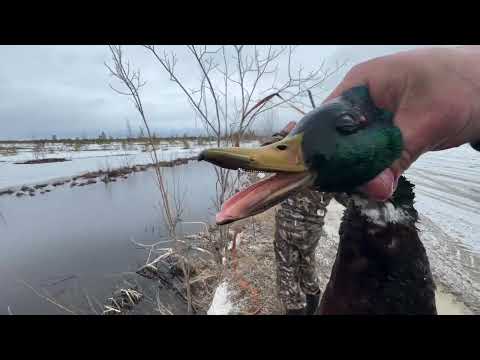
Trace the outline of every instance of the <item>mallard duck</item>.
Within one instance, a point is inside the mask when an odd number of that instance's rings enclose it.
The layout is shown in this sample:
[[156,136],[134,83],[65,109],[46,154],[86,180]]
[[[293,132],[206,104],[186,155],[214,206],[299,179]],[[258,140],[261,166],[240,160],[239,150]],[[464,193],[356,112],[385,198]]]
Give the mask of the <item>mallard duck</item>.
[[393,124],[393,113],[376,107],[369,94],[368,86],[358,86],[327,102],[305,115],[289,135],[282,140],[267,146],[256,149],[246,148],[221,148],[204,150],[198,160],[205,160],[223,168],[253,170],[277,173],[272,176],[254,184],[239,192],[224,203],[216,218],[217,224],[227,224],[264,211],[304,188],[310,187],[319,191],[348,194],[350,199],[341,224],[339,248],[329,283],[321,302],[320,312],[327,314],[339,313],[396,314],[436,314],[434,286],[426,253],[419,239],[416,226],[417,214],[414,208],[413,186],[404,178],[392,179],[397,188],[392,188],[390,200],[378,202],[368,199],[359,192],[358,188],[386,169],[400,156],[403,149],[403,141],[400,129]]

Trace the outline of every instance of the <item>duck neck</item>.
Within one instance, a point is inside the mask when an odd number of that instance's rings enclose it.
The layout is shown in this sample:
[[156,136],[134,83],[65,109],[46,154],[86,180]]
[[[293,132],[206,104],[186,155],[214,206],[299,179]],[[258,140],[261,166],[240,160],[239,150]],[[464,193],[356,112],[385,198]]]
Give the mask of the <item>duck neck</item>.
[[346,209],[340,229],[340,241],[336,258],[322,304],[323,313],[369,313],[398,314],[413,313],[432,314],[436,313],[435,304],[434,285],[426,252],[421,242],[415,224],[419,216],[413,206],[413,187],[405,187],[405,182],[391,202],[383,203],[372,202],[361,197],[353,197]]
[[401,225],[414,227],[418,219],[418,214],[412,204],[397,204],[391,201],[383,202],[377,202],[356,195],[352,197],[352,203],[348,211],[355,213],[356,217],[361,218],[366,222],[366,226],[376,227],[385,228],[397,225]]
[[414,261],[419,257],[426,258],[425,250],[419,238],[416,223],[418,219],[418,215],[412,203],[399,203],[394,200],[387,202],[376,202],[354,196],[344,214],[340,228],[340,242],[343,247],[360,259],[367,259],[371,264],[376,263],[380,266],[382,262],[389,264],[399,263],[406,264]]
[[401,176],[396,191],[392,199],[386,202],[378,202],[354,195],[344,215],[340,230],[341,241],[346,247],[354,251],[357,256],[367,258],[371,262],[379,262],[386,261],[389,265],[398,262],[405,264],[420,256],[426,259],[425,250],[419,238],[416,223],[418,219],[418,214],[414,206],[414,198],[413,185]]

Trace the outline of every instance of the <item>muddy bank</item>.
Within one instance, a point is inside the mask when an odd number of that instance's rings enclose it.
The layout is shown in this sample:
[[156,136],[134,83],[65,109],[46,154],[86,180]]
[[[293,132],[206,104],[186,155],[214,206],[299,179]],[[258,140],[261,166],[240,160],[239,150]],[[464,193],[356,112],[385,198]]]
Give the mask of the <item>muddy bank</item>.
[[[135,275],[143,280],[143,288],[137,287],[130,289],[119,289],[110,296],[104,305],[103,315],[124,315],[138,313],[142,314],[155,312],[164,315],[179,315],[183,314],[200,315],[206,315],[212,302],[214,293],[222,274],[222,264],[217,261],[217,256],[212,252],[215,229],[211,228],[212,232],[189,235],[175,243],[172,247],[164,250],[163,254],[154,259],[148,257],[145,264],[136,270]],[[156,297],[149,297],[147,293],[156,293]],[[142,301],[143,309],[138,308]],[[161,291],[163,296],[157,296]],[[175,303],[175,309],[170,305]]]
[[[34,196],[37,194],[44,194],[49,192],[60,186],[69,184],[71,188],[77,186],[81,187],[99,182],[108,183],[128,178],[128,176],[134,173],[142,172],[154,167],[156,165],[152,164],[127,166],[111,170],[102,170],[90,172],[67,178],[58,179],[54,181],[38,184],[28,186],[24,185],[20,187],[14,187],[0,190],[0,196],[9,195],[14,195],[18,197],[27,196]],[[175,159],[170,161],[159,161],[158,164],[161,167],[172,167],[185,164],[198,158],[194,156],[192,157]],[[63,161],[65,160],[53,159],[42,159],[37,161],[47,162],[54,162]],[[20,164],[26,164],[41,163],[34,160],[29,160]]]
[[18,164],[22,165],[27,164],[36,164],[53,163],[57,162],[72,161],[65,158],[43,158],[45,159],[25,160],[27,161],[14,162],[14,164]]

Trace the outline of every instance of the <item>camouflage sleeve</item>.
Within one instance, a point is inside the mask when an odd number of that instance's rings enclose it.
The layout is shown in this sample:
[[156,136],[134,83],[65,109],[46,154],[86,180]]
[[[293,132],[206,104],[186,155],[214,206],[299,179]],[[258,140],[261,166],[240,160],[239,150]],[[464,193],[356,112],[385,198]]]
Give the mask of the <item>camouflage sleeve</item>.
[[307,189],[299,193],[286,199],[281,205],[276,215],[277,225],[280,231],[279,236],[284,237],[285,241],[293,243],[298,247],[302,248],[307,251],[310,247],[315,247],[319,239],[324,222],[327,207],[333,197],[333,194],[319,192],[314,190]]

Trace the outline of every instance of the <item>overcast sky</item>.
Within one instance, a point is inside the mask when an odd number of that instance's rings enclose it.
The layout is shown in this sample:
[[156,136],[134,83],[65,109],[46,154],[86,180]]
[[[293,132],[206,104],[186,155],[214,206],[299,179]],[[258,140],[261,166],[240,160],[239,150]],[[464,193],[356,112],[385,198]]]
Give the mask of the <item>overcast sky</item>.
[[[107,46],[4,46],[0,47],[0,139],[36,138],[49,137],[54,133],[59,137],[96,136],[102,131],[115,136],[124,136],[126,131],[127,118],[136,133],[141,122],[132,104],[127,98],[112,91],[108,85],[112,80],[103,62],[110,62],[111,55]],[[158,133],[169,134],[175,132],[182,134],[184,130],[201,129],[201,125],[196,121],[190,106],[178,87],[162,72],[160,67],[144,49],[136,46],[127,46],[125,55],[141,69],[147,84],[142,93],[145,109],[153,127]],[[356,63],[375,57],[416,47],[412,46],[299,46],[295,55],[295,65],[301,64],[307,69],[314,67],[324,60],[329,64],[339,61],[348,61],[348,65],[328,81],[321,90],[317,91],[320,97],[327,94],[342,78],[346,71]],[[178,70],[188,85],[194,85],[196,81],[193,62],[186,55],[182,46],[166,46],[166,50],[175,50],[178,54]],[[286,120],[290,115],[283,111],[279,115],[282,121]],[[279,63],[281,69],[286,67],[286,58]]]

